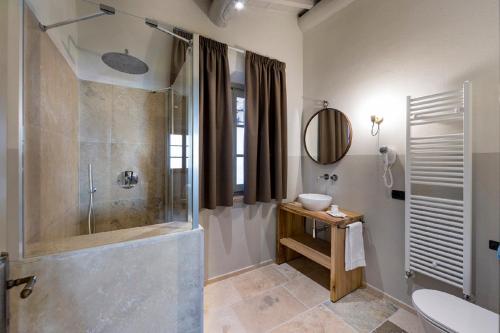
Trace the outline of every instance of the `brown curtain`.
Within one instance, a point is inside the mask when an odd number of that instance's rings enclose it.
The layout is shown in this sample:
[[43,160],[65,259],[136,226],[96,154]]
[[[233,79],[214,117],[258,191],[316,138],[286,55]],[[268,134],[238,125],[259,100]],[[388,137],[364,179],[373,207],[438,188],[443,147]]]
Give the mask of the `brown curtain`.
[[246,84],[245,163],[244,203],[253,204],[257,201],[268,202],[273,199],[280,200],[286,197],[287,187],[287,104],[286,87],[285,64],[276,60],[261,56],[250,52],[246,52],[245,80]]
[[340,111],[333,109],[326,109],[318,113],[318,163],[328,164],[332,163],[340,159],[344,154],[349,144],[349,122],[344,115]]
[[[174,83],[184,64],[186,60],[186,53],[188,49],[189,45],[184,41],[178,38],[173,38],[173,42],[171,55],[170,74],[170,86]],[[190,40],[192,39],[192,34],[183,30],[178,28],[174,28],[173,32],[180,36]]]
[[231,103],[232,101],[230,76],[227,52],[227,45],[200,36],[200,97],[200,106],[199,110],[200,118],[200,207],[213,209],[217,206],[232,206],[233,200],[233,119]]

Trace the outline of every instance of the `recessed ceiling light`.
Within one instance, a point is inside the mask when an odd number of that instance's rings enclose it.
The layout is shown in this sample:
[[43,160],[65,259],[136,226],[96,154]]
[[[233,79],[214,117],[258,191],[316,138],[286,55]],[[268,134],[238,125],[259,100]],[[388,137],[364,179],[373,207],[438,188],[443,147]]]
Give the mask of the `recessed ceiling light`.
[[240,10],[244,9],[245,5],[243,1],[239,0],[237,1],[235,1],[234,5],[235,9],[239,11]]

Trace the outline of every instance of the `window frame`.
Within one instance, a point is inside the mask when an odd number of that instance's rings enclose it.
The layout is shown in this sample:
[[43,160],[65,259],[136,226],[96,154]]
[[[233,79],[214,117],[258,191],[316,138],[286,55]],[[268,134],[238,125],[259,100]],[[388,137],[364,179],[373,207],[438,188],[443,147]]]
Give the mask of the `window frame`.
[[[245,92],[244,85],[237,83],[231,83],[232,100],[233,122],[233,179],[233,191],[234,195],[242,195],[244,192],[244,184],[237,184],[237,162],[238,158],[245,158],[245,154],[237,154],[237,128],[242,128],[245,132],[245,122],[242,126],[237,123],[237,97],[245,99]],[[245,108],[244,112],[246,112],[246,100],[245,103]]]

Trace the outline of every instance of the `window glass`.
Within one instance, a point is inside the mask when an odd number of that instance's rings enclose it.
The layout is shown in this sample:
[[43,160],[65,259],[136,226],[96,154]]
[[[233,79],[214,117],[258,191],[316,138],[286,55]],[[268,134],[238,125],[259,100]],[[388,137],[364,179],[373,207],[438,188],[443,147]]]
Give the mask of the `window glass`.
[[170,159],[170,168],[173,169],[181,169],[182,167],[182,158],[178,158],[172,157]]
[[236,130],[236,154],[239,155],[243,155],[244,153],[244,127],[237,127]]
[[233,165],[234,171],[233,169],[234,192],[239,193],[243,192],[244,182],[244,156],[245,110],[245,98],[243,86],[236,84],[232,86],[233,102],[234,125],[233,134],[233,155],[234,161]]
[[244,120],[245,114],[244,115],[245,108],[245,98],[243,97],[236,97],[236,125],[241,126],[245,125],[244,124],[245,118]]
[[173,146],[182,146],[182,135],[176,134],[171,134],[170,137],[170,145]]
[[237,157],[236,164],[236,184],[239,185],[243,185],[244,183],[244,163],[243,157]]
[[171,146],[170,152],[170,156],[173,157],[183,157],[183,151],[182,146]]
[[182,163],[184,155],[183,135],[179,134],[171,134],[170,137],[170,145],[169,149],[170,157],[170,169],[181,169],[182,167]]

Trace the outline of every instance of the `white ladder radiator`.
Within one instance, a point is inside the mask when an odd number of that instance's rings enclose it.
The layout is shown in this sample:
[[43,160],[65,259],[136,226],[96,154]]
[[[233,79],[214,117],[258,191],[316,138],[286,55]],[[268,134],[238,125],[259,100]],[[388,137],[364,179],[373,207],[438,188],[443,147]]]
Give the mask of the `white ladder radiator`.
[[462,289],[464,296],[468,297],[471,293],[471,234],[472,230],[471,211],[471,172],[472,165],[471,142],[471,88],[469,82],[465,82],[460,89],[421,97],[407,97],[406,160],[405,187],[406,194],[405,211],[405,265],[406,275],[411,276],[415,271]]

